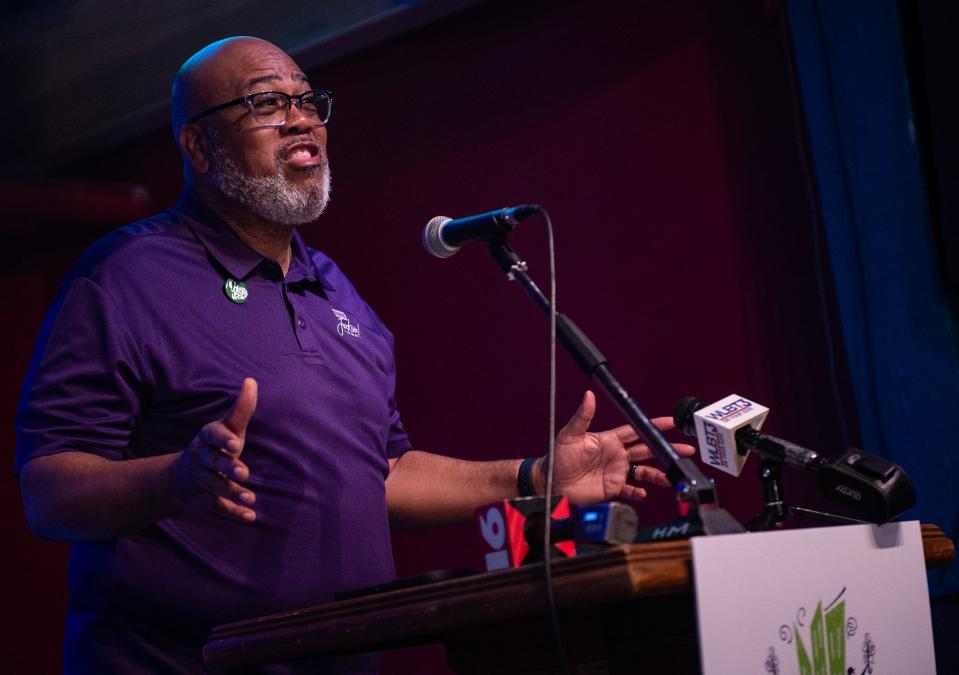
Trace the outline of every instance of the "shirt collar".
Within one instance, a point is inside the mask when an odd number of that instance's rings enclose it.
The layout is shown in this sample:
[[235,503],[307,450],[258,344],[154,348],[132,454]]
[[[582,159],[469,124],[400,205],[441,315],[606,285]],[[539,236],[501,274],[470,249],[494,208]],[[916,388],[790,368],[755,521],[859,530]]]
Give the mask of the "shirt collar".
[[[231,227],[200,199],[192,189],[185,187],[180,196],[175,209],[185,220],[207,252],[235,279],[242,280],[248,277],[256,268],[267,260],[240,240]],[[285,280],[289,283],[318,283],[324,290],[331,291],[335,290],[328,280],[320,275],[298,230],[294,229],[291,244],[291,263]]]

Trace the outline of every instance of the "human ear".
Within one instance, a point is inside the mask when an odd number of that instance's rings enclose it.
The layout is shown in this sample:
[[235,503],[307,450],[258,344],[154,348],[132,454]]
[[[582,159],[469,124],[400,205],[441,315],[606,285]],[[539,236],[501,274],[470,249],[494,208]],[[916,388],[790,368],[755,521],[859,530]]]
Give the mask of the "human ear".
[[190,165],[194,172],[201,175],[207,173],[210,165],[209,152],[209,141],[208,136],[200,125],[193,123],[189,123],[182,126],[178,134],[179,145],[184,158]]

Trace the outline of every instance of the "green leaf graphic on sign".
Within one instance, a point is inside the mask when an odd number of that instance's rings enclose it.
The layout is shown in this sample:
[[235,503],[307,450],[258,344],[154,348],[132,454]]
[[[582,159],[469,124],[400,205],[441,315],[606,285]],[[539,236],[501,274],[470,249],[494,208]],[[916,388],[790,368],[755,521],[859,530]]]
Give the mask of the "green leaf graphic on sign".
[[797,659],[800,675],[813,675],[812,665],[799,632],[795,625],[793,625],[793,632],[796,638]]
[[817,605],[813,620],[810,625],[810,640],[812,652],[814,675],[827,675],[826,669],[827,661],[825,644],[824,625],[821,600]]
[[825,614],[826,628],[826,635],[829,653],[829,675],[845,675],[845,664],[846,660],[845,651],[846,638],[845,633],[845,601],[843,600]]

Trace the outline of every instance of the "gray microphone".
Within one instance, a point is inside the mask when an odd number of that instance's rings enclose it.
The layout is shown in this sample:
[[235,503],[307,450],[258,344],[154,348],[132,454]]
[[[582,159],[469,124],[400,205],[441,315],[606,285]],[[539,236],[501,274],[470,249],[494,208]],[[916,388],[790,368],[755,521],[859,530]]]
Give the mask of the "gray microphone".
[[506,233],[511,232],[520,221],[541,210],[538,205],[520,205],[466,217],[454,219],[443,216],[434,217],[427,224],[422,233],[422,242],[428,252],[440,258],[447,258],[456,253],[463,244],[481,241],[488,241],[502,239]]

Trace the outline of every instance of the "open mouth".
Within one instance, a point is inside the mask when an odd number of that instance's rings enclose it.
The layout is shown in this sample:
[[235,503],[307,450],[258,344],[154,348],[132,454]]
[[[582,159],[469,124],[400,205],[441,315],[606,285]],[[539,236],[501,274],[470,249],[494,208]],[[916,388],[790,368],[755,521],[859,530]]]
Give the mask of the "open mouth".
[[320,154],[320,148],[316,143],[310,142],[299,142],[288,147],[282,154],[283,161],[289,165],[296,167],[305,167],[319,165],[322,161]]

